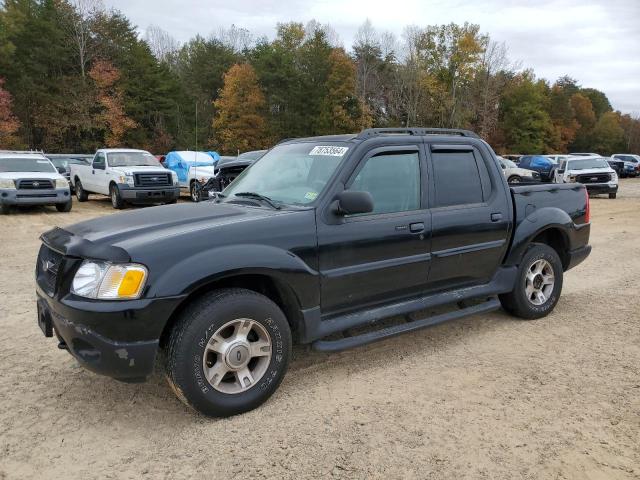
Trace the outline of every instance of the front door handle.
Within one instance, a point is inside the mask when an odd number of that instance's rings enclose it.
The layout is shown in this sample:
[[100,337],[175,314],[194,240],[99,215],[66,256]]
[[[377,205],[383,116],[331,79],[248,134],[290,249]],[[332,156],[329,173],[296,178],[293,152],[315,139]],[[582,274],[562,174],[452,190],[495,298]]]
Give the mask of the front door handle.
[[502,218],[502,214],[500,213],[492,213],[491,216],[491,221],[493,222],[497,222],[501,220]]
[[410,232],[415,233],[419,233],[424,232],[425,228],[425,227],[424,223],[420,222],[416,223],[414,223],[410,224]]

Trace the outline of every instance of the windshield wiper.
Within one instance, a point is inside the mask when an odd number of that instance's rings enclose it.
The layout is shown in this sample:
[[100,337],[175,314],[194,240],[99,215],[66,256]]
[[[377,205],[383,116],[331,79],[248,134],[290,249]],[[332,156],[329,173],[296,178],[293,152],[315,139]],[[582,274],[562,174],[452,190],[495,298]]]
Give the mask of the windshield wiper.
[[274,202],[272,199],[256,192],[240,192],[238,193],[234,193],[235,196],[240,197],[244,197],[256,199],[263,201],[275,209],[280,210],[282,207]]

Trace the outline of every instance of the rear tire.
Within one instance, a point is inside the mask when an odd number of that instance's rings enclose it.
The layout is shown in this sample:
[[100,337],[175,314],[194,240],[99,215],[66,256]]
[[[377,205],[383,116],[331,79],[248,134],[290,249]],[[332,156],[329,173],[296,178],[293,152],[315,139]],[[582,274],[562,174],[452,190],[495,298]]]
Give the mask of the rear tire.
[[71,211],[72,207],[72,200],[70,199],[69,201],[63,204],[56,204],[55,206],[58,212],[62,212],[66,213]]
[[84,202],[88,200],[88,194],[83,188],[82,184],[80,180],[76,180],[74,188],[75,188],[75,193],[76,197],[79,202]]
[[534,243],[525,254],[519,267],[516,281],[513,291],[499,296],[503,308],[511,314],[523,319],[536,319],[546,316],[553,310],[559,299],[561,293],[563,280],[563,269],[561,260],[556,251],[546,244]]
[[119,191],[118,187],[114,184],[110,184],[110,196],[112,205],[114,209],[123,209],[125,205],[125,203],[122,198]]
[[222,289],[192,303],[183,311],[171,332],[166,351],[166,374],[168,382],[180,400],[194,409],[208,416],[225,417],[249,411],[259,406],[273,394],[283,379],[287,369],[291,353],[291,332],[285,316],[276,304],[266,297],[250,290],[240,289]]
[[520,176],[516,175],[514,175],[510,177],[509,176],[508,183],[521,183],[522,180]]
[[609,199],[616,199],[617,195],[617,193],[609,193]]

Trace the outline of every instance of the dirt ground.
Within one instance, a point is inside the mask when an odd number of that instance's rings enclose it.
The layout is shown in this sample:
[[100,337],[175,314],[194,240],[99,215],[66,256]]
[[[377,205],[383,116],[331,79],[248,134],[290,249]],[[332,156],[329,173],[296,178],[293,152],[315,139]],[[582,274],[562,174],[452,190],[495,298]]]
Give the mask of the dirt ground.
[[188,410],[174,396],[159,372],[146,384],[127,385],[82,370],[68,353],[57,349],[54,339],[45,339],[36,323],[33,274],[40,233],[52,227],[114,213],[106,199],[75,205],[71,214],[59,214],[52,208],[37,208],[0,218],[2,254],[0,258],[0,474],[0,479],[29,478],[223,478],[300,478],[559,479],[640,479],[640,179],[627,179],[615,200],[592,198],[592,255],[581,265],[567,274],[560,302],[551,316],[537,321],[517,321],[501,311],[454,322],[331,356],[296,347],[290,370],[277,393],[262,408],[234,418],[213,421]]

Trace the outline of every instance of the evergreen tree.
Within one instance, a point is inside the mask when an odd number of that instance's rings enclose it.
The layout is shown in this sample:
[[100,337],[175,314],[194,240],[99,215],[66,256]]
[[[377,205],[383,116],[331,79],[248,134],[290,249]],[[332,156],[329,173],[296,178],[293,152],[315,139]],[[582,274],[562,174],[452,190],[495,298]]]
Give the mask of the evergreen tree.
[[214,103],[216,114],[214,125],[215,144],[219,145],[221,151],[230,154],[264,148],[268,145],[266,122],[264,110],[266,104],[264,96],[260,89],[255,71],[249,64],[235,64],[224,76],[224,84],[219,97]]

